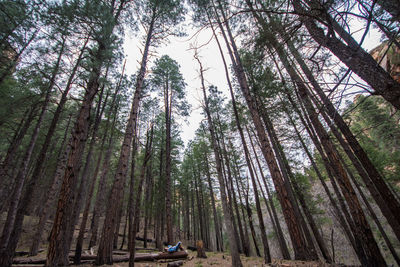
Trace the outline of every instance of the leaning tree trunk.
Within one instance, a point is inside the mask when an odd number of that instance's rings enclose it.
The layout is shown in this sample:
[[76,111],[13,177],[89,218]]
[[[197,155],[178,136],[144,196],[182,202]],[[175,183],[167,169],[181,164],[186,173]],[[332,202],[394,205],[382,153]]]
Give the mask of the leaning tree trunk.
[[350,41],[346,46],[342,41],[329,31],[326,35],[323,29],[316,24],[313,17],[325,17],[321,9],[305,10],[299,0],[293,0],[292,2],[295,12],[300,15],[300,19],[307,29],[311,36],[318,44],[327,48],[354,72],[371,86],[375,90],[374,94],[380,95],[393,105],[396,109],[400,109],[400,83],[395,80],[373,59],[371,55],[357,45],[353,45]]
[[147,133],[147,138],[144,158],[143,160],[142,167],[140,172],[139,179],[137,182],[138,186],[137,187],[136,198],[134,204],[134,219],[135,220],[128,222],[134,226],[128,227],[133,231],[129,235],[129,249],[130,253],[129,262],[129,267],[134,267],[135,254],[136,244],[136,237],[138,225],[140,220],[140,216],[141,198],[144,180],[148,162],[149,162],[152,154],[153,126],[151,126],[150,133]]
[[106,49],[103,44],[100,43],[96,56],[98,64],[93,65],[83,102],[79,111],[72,135],[72,140],[70,144],[71,150],[68,158],[66,171],[65,172],[58,202],[56,215],[50,237],[50,241],[47,258],[46,266],[56,266],[60,264],[60,260],[65,259],[66,250],[64,244],[67,233],[67,230],[71,224],[71,219],[73,211],[73,196],[76,189],[78,176],[84,149],[86,143],[89,127],[89,119],[92,103],[99,87],[99,81],[103,59],[103,54]]
[[261,119],[257,111],[255,102],[251,94],[240,58],[238,50],[236,46],[235,41],[229,27],[228,21],[223,12],[222,7],[220,7],[229,37],[229,42],[227,37],[220,21],[219,20],[219,25],[227,46],[241,90],[244,96],[257,132],[258,137],[262,145],[262,151],[269,168],[277,191],[277,195],[282,207],[283,212],[288,228],[295,253],[295,258],[301,260],[306,260],[310,258],[309,252],[307,250],[306,241],[303,236],[298,218],[296,217],[293,204],[290,199],[277,163],[270,145],[268,142]]
[[216,237],[216,243],[217,251],[223,251],[222,245],[221,243],[219,229],[220,229],[219,224],[219,219],[217,214],[215,201],[213,188],[211,180],[211,176],[210,172],[208,159],[207,154],[204,154],[204,157],[206,165],[205,168],[206,168],[206,172],[207,180],[209,188],[210,193],[211,203],[213,211],[214,224],[214,228]]
[[[124,67],[121,74],[121,79],[115,91],[110,107],[110,111],[107,118],[106,124],[107,126],[103,135],[102,141],[100,147],[100,152],[98,156],[95,170],[91,178],[88,197],[87,196],[84,212],[82,218],[79,232],[77,240],[76,245],[74,260],[74,264],[80,264],[82,249],[84,234],[86,229],[86,225],[89,214],[90,206],[92,199],[98,174],[100,169],[101,161],[103,158],[103,152],[106,140],[110,126],[110,119],[113,112],[117,113],[118,104],[116,106],[116,98],[119,91],[122,78],[124,70]],[[112,130],[115,126],[116,117],[116,113],[111,127]],[[95,126],[93,132],[93,139],[95,138],[96,126],[97,122],[96,120]],[[98,121],[100,123],[102,110],[98,116]],[[104,106],[104,108],[106,104],[106,100]],[[113,129],[112,131],[111,136],[113,133]],[[116,107],[114,111],[114,106]]]
[[14,177],[9,172],[10,169],[12,169],[12,164],[17,153],[16,153],[33,121],[37,114],[38,109],[37,107],[37,103],[28,108],[24,115],[19,131],[15,133],[14,137],[7,150],[7,152],[3,160],[0,165],[0,176],[1,180],[0,197],[0,212],[3,212],[6,208],[9,201],[10,195],[7,188],[12,188],[15,182],[12,178]]
[[382,266],[386,264],[384,260],[370,228],[364,214],[347,174],[340,162],[338,153],[330,140],[329,136],[318,119],[317,114],[307,96],[306,90],[301,83],[298,76],[297,79],[293,79],[297,82],[301,100],[305,102],[305,106],[318,135],[330,161],[333,166],[333,171],[348,205],[355,224],[354,233],[355,240],[363,247],[366,256],[360,259],[362,264],[374,264],[377,266]]
[[198,60],[200,67],[200,71],[202,86],[203,94],[205,105],[205,111],[207,115],[208,124],[210,133],[211,141],[214,152],[215,159],[216,163],[217,175],[220,187],[220,191],[223,210],[224,214],[225,224],[227,229],[232,258],[232,266],[237,267],[241,267],[242,265],[240,257],[234,235],[234,231],[231,219],[231,214],[230,210],[228,206],[226,193],[225,184],[222,172],[222,165],[220,156],[219,152],[215,138],[215,132],[212,119],[210,113],[208,105],[208,100],[206,94],[206,89],[204,83],[203,73],[203,69],[200,61]]
[[[250,142],[257,164],[258,168],[266,190],[269,202],[269,206],[266,201],[266,205],[267,209],[270,205],[272,216],[270,215],[272,223],[276,225],[276,231],[282,255],[284,259],[290,260],[290,254],[286,243],[280,223],[277,214],[275,207],[272,200],[271,194],[269,190],[269,187],[267,183],[257,154],[253,143],[249,135],[249,137]],[[254,171],[256,175],[258,181],[258,179],[256,171]],[[261,189],[261,184],[259,181],[260,187]]]
[[64,46],[65,42],[64,41],[60,50],[56,64],[52,73],[38,120],[35,126],[29,143],[22,160],[22,163],[15,179],[15,183],[9,208],[6,221],[4,225],[0,243],[2,244],[0,250],[0,266],[9,266],[12,264],[12,260],[22,229],[23,219],[35,185],[39,177],[32,177],[27,186],[26,185],[27,190],[23,196],[22,194],[24,185],[28,177],[28,168],[39,133],[41,127],[44,119],[51,96],[51,93],[58,73],[61,60],[64,50]]
[[154,21],[155,18],[153,16],[148,32],[141,64],[141,67],[136,82],[136,88],[133,99],[129,118],[127,124],[121,150],[113,185],[109,196],[104,224],[96,261],[96,265],[111,264],[113,263],[112,251],[113,237],[115,226],[115,220],[121,201],[121,193],[125,183],[128,166],[129,157],[132,141],[135,137],[133,131],[136,127],[139,105],[142,94],[143,85],[146,68],[149,49],[153,33]]
[[45,228],[46,223],[51,214],[52,206],[54,206],[55,202],[57,196],[61,186],[62,176],[65,170],[65,167],[70,148],[69,146],[65,147],[65,143],[69,132],[71,117],[71,115],[68,120],[67,126],[64,135],[59,154],[57,157],[57,163],[56,168],[53,175],[52,183],[46,195],[47,197],[40,214],[35,234],[33,238],[32,244],[30,250],[30,256],[34,256],[38,254],[39,246],[42,239],[42,235]]
[[[388,187],[383,178],[377,170],[359,143],[342,117],[325,94],[300,55],[291,42],[288,42],[288,47],[308,79],[311,83],[314,89],[323,102],[324,107],[329,115],[334,121],[345,137],[349,146],[351,147],[352,151],[348,149],[345,151],[355,164],[355,166],[367,187],[394,231],[398,239],[400,239],[400,219],[394,215],[400,214],[399,203]],[[354,153],[357,158],[355,160]]]

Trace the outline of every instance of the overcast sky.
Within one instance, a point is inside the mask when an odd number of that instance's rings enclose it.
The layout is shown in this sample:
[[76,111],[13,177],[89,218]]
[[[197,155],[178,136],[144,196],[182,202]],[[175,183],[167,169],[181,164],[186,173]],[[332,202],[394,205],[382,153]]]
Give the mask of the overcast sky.
[[[157,54],[151,57],[148,66],[148,70],[151,68],[155,59],[164,55],[168,55],[179,63],[181,68],[181,72],[187,84],[187,99],[192,107],[187,123],[181,121],[182,134],[182,138],[185,143],[194,138],[194,134],[200,123],[204,118],[201,114],[201,109],[200,102],[202,98],[200,87],[199,73],[198,72],[199,67],[197,61],[193,59],[194,51],[190,48],[194,45],[199,46],[208,43],[199,50],[200,57],[202,61],[203,67],[207,69],[205,73],[206,82],[206,86],[211,84],[216,85],[227,97],[229,92],[228,89],[223,65],[219,51],[216,42],[213,40],[209,42],[212,36],[212,31],[208,28],[197,33],[197,29],[193,29],[190,25],[190,18],[188,15],[185,23],[188,25],[186,28],[187,37],[171,37],[168,44],[162,46],[156,49]],[[141,54],[140,52],[143,48],[141,44],[140,35],[133,37],[127,34],[124,44],[124,49],[127,61],[126,66],[127,74],[131,74],[136,73],[140,66]],[[370,33],[365,40],[363,45],[364,49],[369,51],[378,45],[380,36],[376,30],[371,29]],[[360,30],[364,28],[363,24],[354,20],[352,30],[356,39],[360,39],[364,31]],[[227,55],[226,59],[229,65],[231,61]],[[221,38],[221,43],[224,50],[225,48]]]

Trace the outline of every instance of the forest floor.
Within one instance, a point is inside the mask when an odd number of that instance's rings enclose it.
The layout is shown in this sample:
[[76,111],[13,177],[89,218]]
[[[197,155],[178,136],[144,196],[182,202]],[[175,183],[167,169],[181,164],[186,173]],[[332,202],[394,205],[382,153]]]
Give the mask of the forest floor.
[[[228,252],[223,253],[219,252],[206,252],[207,258],[205,259],[201,259],[196,257],[197,252],[188,251],[189,255],[187,259],[185,259],[182,266],[189,267],[203,267],[210,266],[227,267],[231,266],[231,257]],[[290,267],[294,266],[303,267],[320,267],[333,266],[320,262],[289,261],[277,259],[273,259],[272,264],[267,265],[263,263],[263,258],[259,257],[247,257],[241,255],[242,264],[246,267],[278,266],[283,267]],[[26,216],[24,222],[22,235],[16,251],[28,251],[30,246],[38,218],[30,216]],[[160,260],[155,262],[141,262],[135,263],[136,266],[141,267],[164,267],[168,265],[168,261],[164,260]],[[42,250],[38,255],[30,258],[33,259],[46,259],[47,240],[44,239],[41,246]],[[126,267],[130,264],[127,261],[113,264],[114,267]],[[0,230],[4,223],[6,214],[4,212],[0,217]],[[45,237],[50,232],[51,220],[47,226]],[[82,264],[78,267],[88,267],[94,266],[91,264]],[[139,242],[138,246],[143,247],[142,242]],[[84,247],[88,246],[86,238]],[[74,236],[76,237],[78,233],[78,229],[77,229]],[[121,233],[124,231],[122,226],[120,232]],[[87,255],[90,251],[84,251]],[[140,231],[139,236],[143,236]],[[139,251],[140,253],[149,251]],[[74,248],[71,248],[71,254]],[[84,232],[88,233],[89,229]],[[70,265],[76,267],[78,265]],[[27,259],[27,256],[22,257]]]
[[[182,266],[187,267],[206,267],[210,266],[227,267],[231,267],[231,257],[228,253],[212,252],[206,252],[207,257],[206,259],[198,258],[196,256],[197,252],[192,252],[188,251],[189,256],[184,262]],[[262,267],[266,266],[285,267],[319,267],[332,266],[319,262],[313,262],[293,261],[281,260],[273,259],[273,263],[268,265],[263,262],[264,258],[258,257],[246,257],[242,254],[241,256],[242,263],[244,267]],[[135,263],[135,266],[142,267],[164,267],[168,265],[168,262],[164,261],[159,261],[157,262],[145,262]],[[117,267],[128,267],[130,263],[126,262],[116,263],[112,266]],[[89,263],[85,265],[79,265],[79,267],[92,267]],[[78,267],[75,264],[71,266]]]

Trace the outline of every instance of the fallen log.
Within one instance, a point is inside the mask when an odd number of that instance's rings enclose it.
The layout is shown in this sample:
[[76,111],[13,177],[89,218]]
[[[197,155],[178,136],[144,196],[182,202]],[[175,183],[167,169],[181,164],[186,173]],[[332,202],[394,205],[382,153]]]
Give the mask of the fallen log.
[[[141,237],[136,237],[136,240],[141,241],[145,241],[145,239]],[[155,240],[151,239],[146,239],[148,243],[149,242],[155,242]]]
[[[16,251],[14,255],[15,256],[19,257],[20,256],[30,255],[28,254],[31,252],[27,251]],[[45,250],[43,249],[39,249],[38,252],[39,253],[43,252]]]
[[13,264],[24,264],[26,266],[25,264],[45,264],[46,262],[46,258],[14,258],[13,260]]
[[[170,253],[166,252],[156,253],[136,253],[135,258],[135,262],[146,261],[152,261],[164,259],[183,259],[187,258],[188,254],[186,251],[177,251],[179,252]],[[116,262],[122,262],[129,261],[129,253],[128,253],[124,255],[114,255],[113,257],[113,261]],[[95,260],[97,256],[95,255],[82,255],[81,259],[84,260]]]
[[[164,259],[183,259],[187,258],[188,254],[185,250],[172,253],[165,252],[157,253],[137,253],[135,256],[135,262],[146,261],[152,261]],[[45,258],[14,258],[13,264],[24,264],[45,264],[46,260]],[[129,261],[129,253],[122,255],[113,255],[113,261],[117,263],[118,262],[125,262]],[[87,262],[94,262],[98,255],[82,255],[80,260]],[[69,258],[73,258],[71,254]]]
[[193,246],[187,246],[187,250],[188,249],[192,251],[197,251],[197,248]]

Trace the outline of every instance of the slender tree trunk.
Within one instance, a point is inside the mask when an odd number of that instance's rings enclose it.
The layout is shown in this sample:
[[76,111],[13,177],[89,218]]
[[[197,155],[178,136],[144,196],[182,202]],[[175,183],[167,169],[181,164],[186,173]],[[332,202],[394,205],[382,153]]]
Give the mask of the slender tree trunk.
[[[260,250],[259,250],[257,242],[257,238],[255,230],[253,223],[252,212],[252,210],[249,203],[249,192],[248,187],[245,195],[246,211],[248,216],[249,222],[249,226],[250,228],[253,241],[256,252],[257,257],[261,257]],[[242,186],[243,188],[243,185]]]
[[365,258],[360,259],[362,264],[376,264],[376,266],[382,266],[386,264],[380,252],[364,214],[351,184],[348,176],[340,162],[338,153],[330,140],[329,136],[319,121],[315,111],[307,96],[306,90],[300,82],[298,78],[293,80],[297,81],[297,83],[301,99],[305,102],[305,106],[311,118],[311,122],[312,122],[320,139],[322,144],[327,152],[327,155],[330,161],[333,166],[333,170],[348,205],[356,227],[353,229],[355,240],[360,243],[364,250],[365,254]]
[[27,190],[23,196],[22,194],[24,185],[27,180],[29,163],[30,163],[33,152],[47,109],[51,97],[51,93],[59,70],[59,67],[64,50],[64,41],[59,53],[57,61],[51,76],[39,117],[34,129],[29,143],[22,160],[22,164],[16,176],[14,188],[7,215],[7,218],[4,226],[0,243],[1,243],[0,252],[0,265],[5,266],[11,266],[15,250],[21,233],[23,220],[29,200],[32,197],[33,189],[39,177],[30,180],[28,185],[26,186]]
[[231,218],[233,225],[234,234],[239,253],[242,253],[242,245],[241,240],[239,237],[239,232],[233,209],[232,191],[230,187],[228,180],[232,179],[231,178],[230,174],[228,177],[225,167],[224,161],[222,157],[223,151],[222,153],[221,145],[219,139],[220,138],[217,133],[216,133],[215,137],[218,149],[221,156],[220,160],[222,164],[221,167],[222,167],[222,171],[224,182],[226,187],[225,188],[227,195],[228,199],[228,206],[230,210]]
[[[81,176],[80,181],[80,185],[78,189],[73,198],[74,206],[73,211],[71,217],[71,222],[68,226],[64,243],[64,250],[65,248],[63,263],[68,264],[69,262],[69,253],[72,241],[75,231],[75,227],[78,223],[81,210],[87,194],[88,187],[90,183],[91,178],[93,177],[90,173],[90,167],[93,162],[93,152],[96,141],[97,133],[101,119],[107,100],[107,97],[102,108],[102,104],[101,106],[104,89],[104,84],[100,91],[98,103],[97,105],[95,119],[93,124],[91,136],[89,144],[87,151],[85,163]],[[107,75],[107,70],[106,72],[105,78]]]
[[206,165],[205,168],[206,168],[206,172],[207,180],[209,187],[211,202],[213,211],[214,225],[214,229],[216,237],[216,241],[217,251],[223,251],[223,247],[221,245],[220,235],[219,230],[220,229],[219,224],[220,224],[217,213],[214,195],[214,192],[212,183],[211,179],[209,163],[207,154],[204,154],[204,157]]
[[[347,45],[344,43],[329,31],[326,35],[323,29],[316,24],[313,17],[330,17],[321,9],[304,10],[300,0],[293,0],[292,2],[295,12],[300,15],[300,19],[305,26],[312,37],[318,44],[327,48],[354,72],[371,86],[375,90],[374,94],[379,94],[389,102],[397,109],[400,109],[400,84],[395,80],[373,59],[371,55],[364,50],[358,45],[348,42]],[[341,33],[336,28],[335,30]]]
[[113,144],[114,140],[113,139],[115,131],[115,126],[117,114],[117,110],[115,110],[114,114],[114,121],[113,121],[111,134],[108,141],[107,148],[101,169],[103,169],[99,179],[98,188],[96,198],[92,215],[91,230],[91,237],[89,243],[88,249],[89,249],[96,245],[97,241],[97,234],[99,223],[99,218],[102,212],[101,211],[104,205],[105,198],[106,192],[106,181],[109,170],[110,161],[113,149]]
[[[395,233],[397,238],[400,239],[400,220],[396,214],[400,214],[400,206],[398,201],[392,193],[383,178],[372,163],[367,155],[353,134],[350,129],[317,82],[309,69],[292,43],[288,41],[288,47],[313,87],[316,92],[321,99],[327,112],[331,118],[336,124],[346,139],[348,145],[344,146],[345,151],[354,164],[364,182],[374,198]],[[351,147],[351,149],[346,149],[346,147]]]
[[[218,139],[220,140],[220,146],[221,146],[220,150],[223,157],[224,161],[221,159],[222,162],[225,162],[226,170],[227,175],[225,175],[229,202],[230,204],[232,215],[234,215],[233,207],[235,207],[237,222],[237,227],[241,242],[237,243],[241,245],[239,251],[244,253],[248,256],[248,248],[246,245],[243,230],[237,205],[236,197],[234,193],[234,189],[232,179],[232,174],[230,164],[230,160],[228,157],[225,143],[223,135],[224,135],[221,129],[221,127],[218,114],[217,115],[217,119],[219,126],[220,135]],[[235,227],[236,222],[233,217],[234,227]]]
[[255,181],[254,170],[251,166],[249,151],[246,142],[244,138],[243,131],[241,127],[237,110],[235,101],[232,90],[230,87],[231,91],[232,102],[234,107],[236,122],[236,126],[238,127],[241,138],[243,148],[245,152],[245,156],[247,165],[252,183],[256,205],[256,208],[259,224],[264,251],[264,255],[265,263],[271,263],[271,258],[270,254],[268,241],[266,233],[266,229],[264,223],[258,192],[257,186]]
[[129,267],[134,267],[135,252],[136,238],[137,231],[136,230],[140,220],[140,216],[141,198],[142,193],[143,183],[145,179],[145,174],[147,167],[148,162],[150,161],[152,149],[153,131],[153,126],[151,126],[150,133],[147,133],[147,139],[144,158],[139,178],[137,182],[138,184],[135,202],[134,213],[134,221],[129,223],[133,223],[133,226],[129,228],[134,231],[130,234],[129,246],[130,254],[129,263]]
[[234,68],[241,90],[244,96],[257,132],[258,137],[262,146],[262,151],[271,173],[277,192],[278,198],[281,204],[292,242],[295,253],[295,258],[301,260],[306,260],[310,258],[309,251],[308,253],[306,243],[301,230],[299,220],[295,215],[294,206],[290,199],[277,163],[267,139],[264,128],[262,124],[261,119],[257,111],[255,101],[251,95],[245,74],[240,59],[238,50],[236,46],[235,41],[229,27],[228,21],[223,12],[222,7],[220,7],[229,37],[229,42],[228,40],[221,23],[219,21],[219,25],[224,37]]
[[205,238],[205,229],[203,217],[203,209],[201,204],[201,200],[199,196],[199,189],[198,178],[197,180],[198,174],[197,176],[198,171],[197,170],[193,170],[192,174],[194,179],[194,189],[195,191],[197,208],[199,216],[200,237],[201,238],[198,238],[204,242]]
[[50,241],[47,258],[46,266],[57,266],[60,262],[60,260],[65,259],[65,244],[67,235],[73,212],[73,196],[77,185],[77,181],[83,153],[87,138],[89,127],[89,117],[92,103],[99,87],[99,81],[103,60],[103,53],[106,49],[103,44],[99,43],[99,48],[95,56],[97,60],[98,64],[93,65],[91,73],[82,104],[78,114],[75,126],[72,135],[72,140],[70,144],[71,150],[69,155],[58,202],[56,215],[53,227],[50,236]]
[[172,223],[172,194],[171,190],[172,186],[171,179],[171,123],[172,105],[171,107],[172,101],[172,88],[169,88],[169,82],[167,79],[164,91],[164,97],[165,129],[166,133],[165,146],[165,184],[166,196],[165,200],[166,214],[167,244],[173,244],[174,242]]
[[12,188],[15,182],[12,178],[14,177],[8,171],[12,168],[12,164],[16,155],[17,150],[20,146],[28,130],[37,114],[38,109],[37,107],[37,103],[29,108],[24,115],[25,121],[21,121],[22,125],[20,130],[16,134],[9,146],[6,154],[3,161],[0,166],[1,187],[0,196],[0,210],[1,212],[5,210],[7,206],[8,200],[10,196],[9,192],[8,192],[7,188]]
[[[301,136],[297,128],[295,123],[286,108],[284,109],[289,118],[304,149],[326,193],[331,203],[335,210],[338,217],[339,222],[342,227],[345,234],[351,244],[358,255],[362,256],[363,254],[362,250],[356,245],[353,235],[348,225],[353,225],[353,221],[350,216],[341,196],[341,194],[337,191],[336,184],[332,183],[333,188],[338,194],[338,200],[342,209],[341,211],[336,202],[333,198],[331,193],[311,154],[307,146]],[[300,119],[318,151],[321,156],[328,175],[331,181],[334,181],[333,172],[330,163],[325,154],[320,144],[312,130],[307,122],[306,122],[301,113],[297,108],[290,95],[287,93],[287,97],[298,114]],[[342,215],[344,214],[346,218]]]
[[[124,226],[123,235],[121,243],[119,250],[123,250],[123,248],[125,244],[127,237],[127,230],[129,222],[129,215],[128,217],[129,212],[128,207],[129,209],[129,205],[128,204],[126,211]],[[129,232],[129,229],[128,230]]]
[[133,129],[135,129],[140,99],[141,99],[143,86],[144,77],[146,70],[147,61],[150,44],[153,33],[154,21],[154,15],[153,17],[148,32],[140,70],[136,82],[136,89],[134,95],[130,114],[126,128],[124,138],[122,145],[116,173],[114,179],[114,181],[110,196],[107,205],[107,209],[99,247],[96,261],[96,265],[111,264],[113,263],[112,252],[112,247],[113,231],[115,228],[115,219],[117,215],[118,208],[121,202],[121,193],[125,183],[128,166],[129,157],[132,139],[136,138],[133,133]]
[[148,165],[146,173],[146,181],[145,202],[145,210],[144,231],[144,237],[143,235],[144,241],[144,248],[147,248],[147,241],[148,231],[149,225],[151,221],[151,217],[150,219],[151,214],[153,199],[153,175],[152,170],[153,162],[152,159]]
[[211,141],[214,152],[216,163],[217,175],[220,186],[220,191],[225,221],[226,226],[228,234],[229,242],[232,258],[232,266],[237,267],[241,267],[242,265],[239,254],[237,245],[235,242],[234,231],[231,219],[231,213],[227,201],[227,196],[225,188],[225,184],[222,172],[222,165],[220,156],[219,152],[215,138],[215,132],[212,119],[209,111],[208,104],[208,100],[206,94],[206,89],[204,84],[203,69],[200,61],[198,60],[200,67],[200,71],[202,86],[203,93],[205,105],[205,111],[207,115],[208,124],[211,138]]
[[[269,206],[267,203],[267,198],[266,201],[266,207],[269,209],[268,207],[270,206],[272,217],[270,213],[270,215],[272,223],[275,224],[276,228],[276,232],[278,237],[278,240],[283,258],[286,259],[290,260],[290,254],[286,243],[280,223],[277,214],[275,207],[273,203],[268,184],[267,183],[257,154],[253,143],[249,135],[249,137],[250,143],[259,169],[267,194],[269,202]],[[256,174],[257,180],[258,180],[257,172],[255,171],[253,172]],[[259,181],[260,187],[261,188],[262,188],[260,183]]]
[[[272,40],[271,44],[278,53],[280,59],[290,76],[297,86],[300,94],[300,98],[304,101],[307,111],[311,117],[311,121],[327,153],[329,160],[333,166],[332,171],[338,179],[339,184],[345,197],[356,226],[353,228],[355,240],[358,244],[358,246],[362,247],[365,253],[365,256],[360,255],[361,263],[374,262],[379,265],[384,265],[385,263],[383,258],[376,243],[357,198],[346,173],[339,161],[337,152],[330,140],[328,135],[320,122],[319,122],[318,117],[307,96],[307,90],[301,79],[289,62],[282,48],[277,43],[270,32],[266,30],[266,26],[264,26],[264,31]],[[254,12],[252,12],[260,24],[264,25],[265,22]],[[252,8],[250,1],[246,0],[250,8]]]
[[45,228],[46,223],[51,214],[52,206],[53,206],[61,186],[61,181],[62,175],[65,170],[65,166],[69,152],[69,146],[65,147],[65,142],[67,141],[67,137],[69,133],[69,129],[71,120],[71,116],[70,114],[68,121],[64,134],[63,140],[60,147],[60,151],[57,157],[57,165],[53,175],[52,183],[46,195],[47,197],[44,205],[40,213],[39,220],[30,250],[30,256],[34,256],[38,254],[39,246],[42,239],[42,235]]
[[[80,264],[81,253],[82,251],[84,234],[86,229],[86,224],[88,217],[90,209],[90,205],[92,201],[93,192],[94,192],[95,186],[101,163],[102,158],[103,160],[103,152],[109,128],[110,128],[110,120],[112,113],[114,110],[114,106],[116,101],[116,97],[119,90],[119,86],[118,86],[114,95],[110,109],[112,111],[108,114],[108,118],[106,123],[107,127],[103,134],[103,138],[100,147],[100,153],[97,160],[96,167],[91,179],[92,179],[90,186],[89,194],[86,203],[81,223],[76,245],[74,261],[75,264]],[[112,124],[113,127],[115,124],[116,115]],[[92,137],[95,138],[95,136]],[[101,119],[101,114],[100,117]]]

